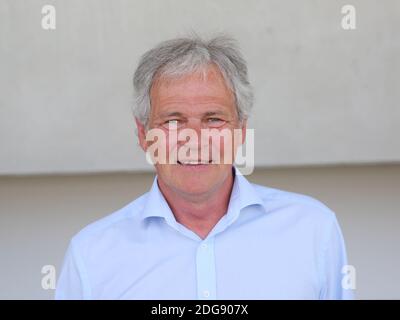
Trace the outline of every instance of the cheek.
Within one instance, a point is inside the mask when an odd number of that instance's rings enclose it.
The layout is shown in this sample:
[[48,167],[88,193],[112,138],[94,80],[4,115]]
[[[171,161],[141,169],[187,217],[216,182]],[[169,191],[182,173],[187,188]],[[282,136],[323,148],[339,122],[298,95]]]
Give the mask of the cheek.
[[176,132],[169,132],[168,130],[157,128],[153,128],[147,133],[146,137],[146,141],[147,151],[151,154],[155,156],[161,165],[168,164],[176,163],[176,156],[177,143]]
[[178,145],[177,136],[177,132],[167,132],[166,137],[165,146],[167,158],[169,162],[169,164],[175,164],[177,160],[177,151]]
[[233,158],[235,154],[236,148],[237,150],[237,144],[235,140],[234,141],[234,136],[233,131],[229,130],[225,134],[220,136],[221,137],[214,137],[214,138],[211,143],[210,147],[210,151],[214,154],[218,154],[222,163],[225,164],[232,164]]

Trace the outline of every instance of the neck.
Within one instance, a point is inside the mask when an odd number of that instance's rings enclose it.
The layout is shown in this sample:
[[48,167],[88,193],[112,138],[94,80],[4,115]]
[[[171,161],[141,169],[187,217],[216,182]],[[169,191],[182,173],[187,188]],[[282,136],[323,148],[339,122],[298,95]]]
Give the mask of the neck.
[[159,187],[170,207],[177,221],[197,234],[200,238],[204,239],[218,222],[225,214],[227,210],[233,185],[234,178],[233,174],[230,174],[221,185],[217,186],[213,189],[204,194],[188,195],[177,192],[166,185],[160,179],[158,182]]

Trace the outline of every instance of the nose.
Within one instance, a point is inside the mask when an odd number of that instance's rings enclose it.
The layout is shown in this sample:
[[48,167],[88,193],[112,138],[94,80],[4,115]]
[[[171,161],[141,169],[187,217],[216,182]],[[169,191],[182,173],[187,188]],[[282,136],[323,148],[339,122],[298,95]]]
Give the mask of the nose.
[[190,129],[195,131],[198,135],[199,136],[201,132],[202,126],[202,121],[200,119],[194,118],[189,118],[186,127]]
[[[189,118],[186,123],[184,127],[180,132],[182,140],[186,135],[186,140],[184,141],[181,140],[180,143],[181,145],[185,144],[187,148],[198,148],[200,143],[202,124],[201,120],[196,118]],[[184,130],[184,132],[181,131]]]

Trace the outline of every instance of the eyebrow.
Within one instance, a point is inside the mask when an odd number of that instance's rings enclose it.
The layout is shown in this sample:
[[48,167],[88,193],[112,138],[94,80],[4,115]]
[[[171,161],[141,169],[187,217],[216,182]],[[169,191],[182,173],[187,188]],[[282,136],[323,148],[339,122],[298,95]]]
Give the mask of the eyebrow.
[[[160,117],[172,117],[174,116],[181,117],[184,115],[180,112],[165,112],[160,114]],[[216,111],[209,111],[205,113],[201,116],[210,116],[221,115],[225,115],[225,113],[224,112]]]
[[207,112],[203,115],[208,116],[221,115],[225,115],[225,113],[223,112]]
[[164,112],[166,113],[162,113],[161,112],[160,117],[167,117],[176,116],[180,116],[178,117],[182,116],[182,113],[178,112]]

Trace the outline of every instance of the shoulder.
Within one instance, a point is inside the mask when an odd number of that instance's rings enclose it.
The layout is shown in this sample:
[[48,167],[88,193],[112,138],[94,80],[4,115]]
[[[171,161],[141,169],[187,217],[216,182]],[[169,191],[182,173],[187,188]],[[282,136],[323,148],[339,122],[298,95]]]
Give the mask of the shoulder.
[[331,225],[336,223],[336,213],[320,200],[317,199],[312,196],[300,193],[293,192],[252,183],[252,186],[264,203],[264,209],[268,212],[276,212],[282,215],[286,214],[296,218],[306,220],[310,219],[312,221]]
[[273,221],[276,225],[292,231],[297,239],[309,239],[317,242],[317,246],[324,249],[330,246],[343,245],[343,237],[339,222],[334,211],[321,201],[309,195],[253,184],[254,188],[261,198],[263,203],[264,209],[267,214],[266,217],[270,217],[269,221]]
[[140,221],[139,217],[147,197],[149,193],[146,193],[119,209],[98,220],[91,223],[83,228],[71,238],[71,243],[74,247],[78,247],[80,250],[89,249],[90,246],[103,243],[111,239],[119,236],[123,236],[125,230],[128,225],[135,227],[139,226]]

